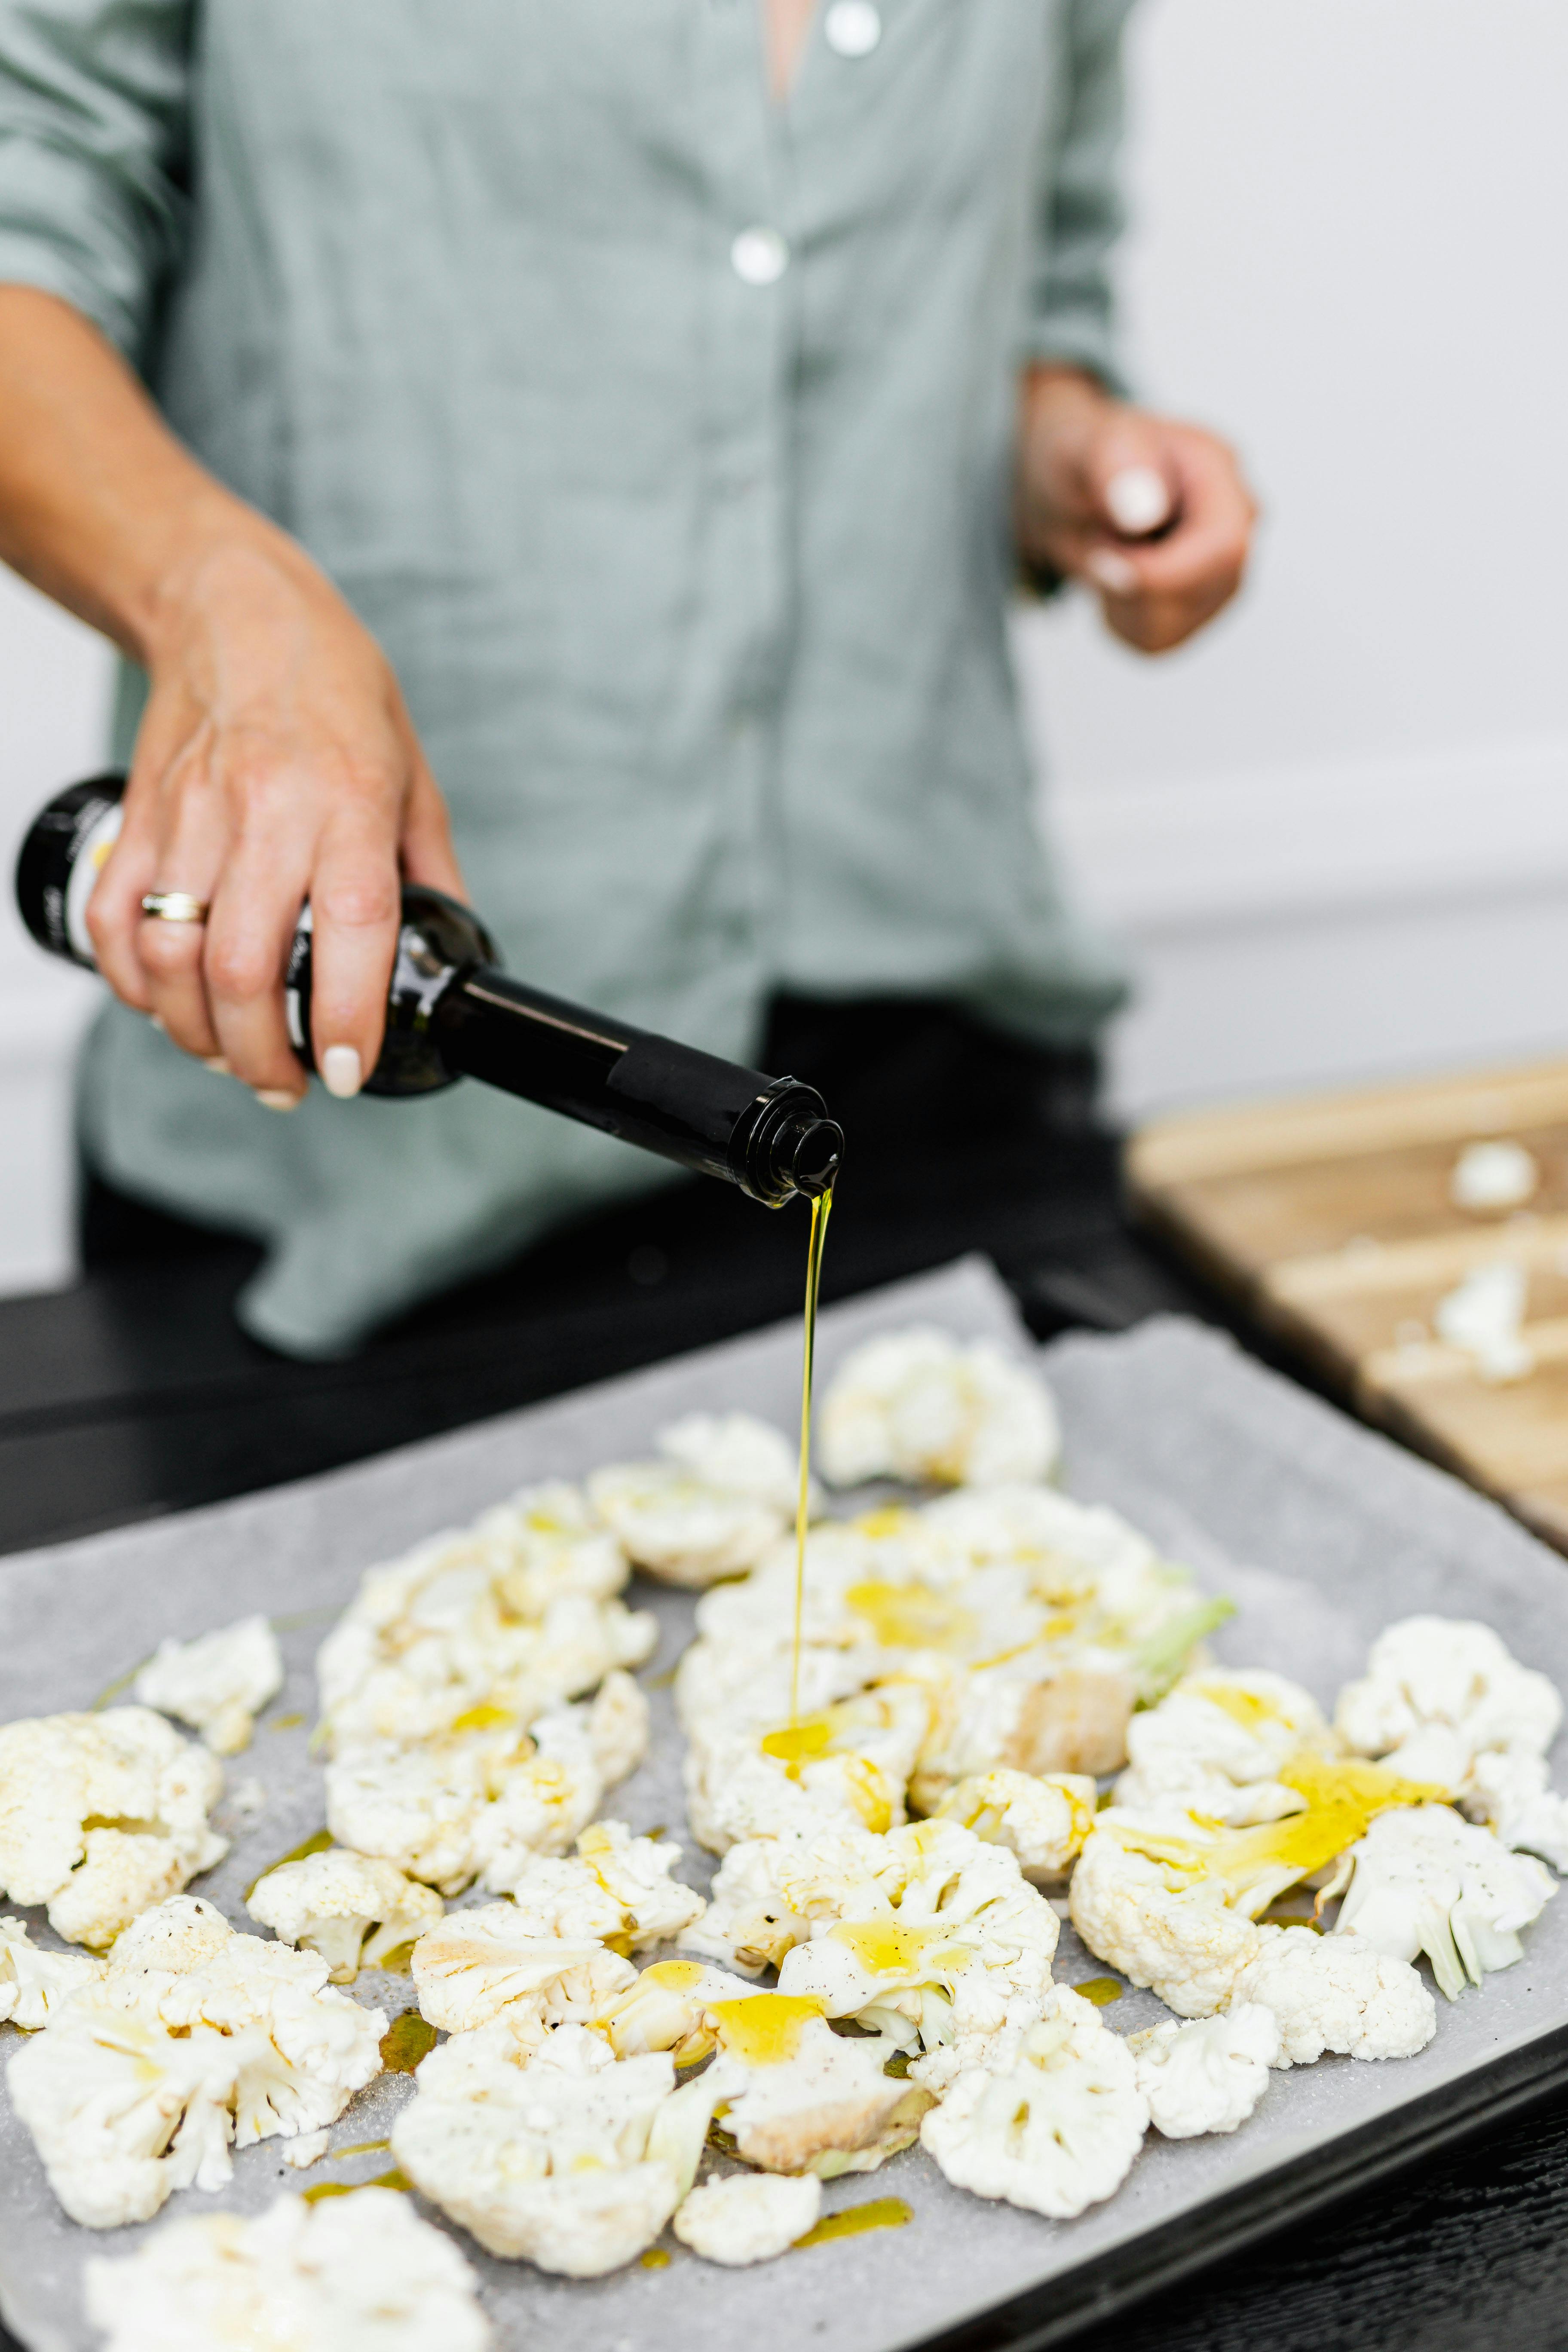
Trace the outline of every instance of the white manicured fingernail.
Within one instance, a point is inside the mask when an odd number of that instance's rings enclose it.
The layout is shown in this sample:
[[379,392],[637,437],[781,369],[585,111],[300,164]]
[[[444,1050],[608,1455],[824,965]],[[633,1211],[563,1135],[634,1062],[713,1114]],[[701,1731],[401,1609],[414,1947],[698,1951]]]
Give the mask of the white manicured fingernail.
[[155,1013],[151,1013],[148,1017],[151,1026],[161,1034],[166,1034],[165,1025],[162,1018]]
[[269,1090],[257,1089],[256,1100],[265,1108],[277,1112],[290,1112],[296,1109],[303,1098],[302,1095],[284,1090]]
[[335,1097],[342,1099],[353,1098],[360,1090],[363,1083],[362,1062],[357,1050],[349,1045],[338,1045],[325,1048],[320,1062],[320,1073],[327,1091]]
[[231,1066],[224,1056],[218,1055],[204,1059],[204,1066],[208,1071],[221,1075],[232,1075]]
[[1171,506],[1170,493],[1162,476],[1152,467],[1135,466],[1123,468],[1109,479],[1105,490],[1105,505],[1119,531],[1135,539],[1157,530],[1170,519]]
[[1095,550],[1087,556],[1084,562],[1085,572],[1099,586],[1112,596],[1126,596],[1135,593],[1139,585],[1139,576],[1135,566],[1126,559],[1109,550]]

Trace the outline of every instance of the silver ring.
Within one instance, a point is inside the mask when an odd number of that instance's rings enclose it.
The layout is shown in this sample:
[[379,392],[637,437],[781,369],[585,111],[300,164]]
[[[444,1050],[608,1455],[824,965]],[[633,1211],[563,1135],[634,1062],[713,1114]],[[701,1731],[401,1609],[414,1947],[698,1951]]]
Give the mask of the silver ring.
[[140,908],[144,918],[176,923],[200,925],[205,922],[209,910],[208,903],[183,891],[155,891],[143,895]]

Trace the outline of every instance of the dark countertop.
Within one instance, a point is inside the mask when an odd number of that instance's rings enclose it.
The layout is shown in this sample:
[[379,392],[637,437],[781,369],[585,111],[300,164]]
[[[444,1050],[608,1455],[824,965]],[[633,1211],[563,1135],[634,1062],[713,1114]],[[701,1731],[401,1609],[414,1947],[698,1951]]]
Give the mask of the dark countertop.
[[[684,1182],[658,1199],[553,1240],[505,1274],[410,1318],[348,1363],[287,1364],[243,1339],[227,1309],[252,1256],[229,1244],[98,1276],[63,1292],[0,1301],[0,1553],[192,1506],[326,1469],[799,1311],[805,1215],[770,1215],[719,1185]],[[1568,2347],[1568,2094],[1558,2093],[1270,2236],[1073,2339],[1087,2352],[1435,2352],[1505,2343],[1515,2352]],[[823,1296],[839,1297],[981,1247],[994,1257],[1040,1337],[1077,1325],[1116,1329],[1168,1307],[1227,1318],[1121,1222],[1110,1142],[1079,1136],[1051,1147],[1012,1148],[900,1170],[898,1180],[845,1181],[829,1239]],[[1002,2328],[973,2336],[975,2352],[1023,2344]]]

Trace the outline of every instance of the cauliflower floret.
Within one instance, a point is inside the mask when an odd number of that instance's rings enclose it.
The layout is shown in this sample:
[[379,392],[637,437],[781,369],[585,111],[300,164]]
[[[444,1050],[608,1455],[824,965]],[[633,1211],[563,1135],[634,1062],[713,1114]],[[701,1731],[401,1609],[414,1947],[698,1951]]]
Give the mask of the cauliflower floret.
[[1363,1753],[1384,1756],[1390,1767],[1439,1785],[1471,1819],[1490,1827],[1505,1845],[1544,1856],[1560,1873],[1568,1868],[1568,1798],[1551,1791],[1545,1757],[1562,1720],[1561,1698],[1548,1677],[1519,1664],[1491,1629],[1477,1622],[1417,1616],[1387,1628],[1370,1652],[1367,1675],[1342,1692],[1336,1723],[1350,1745]]
[[[670,1875],[683,1851],[671,1841],[633,1836],[624,1823],[611,1821],[593,1824],[580,1833],[573,1859],[529,1855],[508,1888],[520,1918],[532,1934],[596,1937],[626,1954],[676,1936],[700,1918],[706,1907],[702,1896]],[[487,1884],[496,1885],[494,1870],[487,1874]]]
[[633,1771],[647,1752],[649,1717],[647,1698],[629,1675],[618,1672],[607,1676],[592,1704],[559,1708],[537,1720],[532,1730],[537,1752],[531,1764],[509,1775],[483,1824],[483,1884],[494,1892],[516,1882],[532,1853],[562,1853],[594,1819],[606,1789]]
[[906,1861],[884,1839],[856,1825],[825,1828],[740,1841],[726,1854],[713,1881],[708,1910],[701,1920],[680,1936],[680,1948],[754,1977],[767,1966],[778,1966],[793,1945],[809,1939],[816,1922],[825,1927],[879,1905],[901,1888],[908,1874]]
[[227,1843],[209,1830],[206,1814],[222,1791],[222,1769],[209,1751],[182,1738],[161,1716],[143,1706],[20,1720],[0,1728],[0,1890],[20,1905],[46,1904],[51,1926],[66,1939],[102,1949],[141,1911],[161,1901],[222,1858]]
[[542,2269],[574,2277],[595,2277],[624,2265],[652,2242],[692,2186],[712,2104],[702,2082],[674,2090],[674,2063],[658,2052],[616,2061],[605,2039],[574,2023],[563,2025],[530,2053],[510,2035],[504,2017],[476,2033],[462,2033],[426,2057],[416,2074],[416,2095],[393,2126],[393,2155],[416,2187],[496,2255],[528,2258]]
[[283,1688],[284,1666],[277,1641],[266,1616],[257,1614],[184,1643],[168,1637],[135,1677],[132,1695],[142,1704],[179,1718],[197,1730],[216,1755],[227,1756],[240,1752],[250,1739],[254,1717]]
[[555,1601],[566,1594],[603,1601],[618,1596],[629,1579],[631,1563],[617,1540],[594,1512],[582,1489],[563,1481],[550,1481],[521,1489],[507,1502],[480,1516],[467,1538],[482,1558],[505,1609],[517,1617],[542,1619]]
[[408,2200],[389,2189],[371,2187],[313,2206],[286,2195],[255,2220],[229,2213],[184,2217],[166,2224],[126,2260],[91,2260],[85,2268],[88,2316],[107,2334],[106,2352],[214,2352],[214,2347],[242,2344],[269,2352],[294,2346],[375,2348],[375,2352],[487,2352],[492,2339],[469,2265],[449,2239],[410,2210]]
[[1474,1759],[1466,1784],[1462,1805],[1469,1818],[1483,1822],[1509,1848],[1542,1856],[1560,1874],[1568,1873],[1568,1798],[1551,1790],[1545,1759],[1525,1749],[1484,1750]]
[[1279,2028],[1272,2011],[1255,2001],[1239,2001],[1221,2015],[1184,2022],[1173,2019],[1128,2036],[1126,2045],[1135,2059],[1138,2086],[1147,2102],[1152,2125],[1167,2138],[1231,2133],[1251,2116],[1262,2097],[1279,2051]]
[[706,2021],[707,2011],[717,2004],[744,1998],[755,1989],[722,1969],[689,1960],[679,1959],[657,1963],[640,1972],[634,1984],[607,2003],[592,2021],[595,2030],[603,2034],[617,2058],[656,2051],[671,2051],[678,2066],[690,2066],[708,2055],[717,2042],[716,2031]]
[[230,2177],[229,2144],[316,2130],[336,2119],[353,2093],[381,2070],[379,2045],[387,2020],[327,1987],[324,1960],[232,1931],[209,1904],[182,1896],[127,1930],[100,1976],[59,2001],[39,2035],[13,2059],[8,2079],[14,2105],[33,2133],[55,2191],[71,2217],[92,2228],[150,2218],[175,2187],[220,2188]]
[[748,1414],[690,1415],[661,1433],[658,1442],[663,1460],[608,1465],[594,1473],[587,1485],[593,1504],[637,1565],[667,1583],[697,1589],[753,1567],[795,1517],[800,1473],[792,1447],[775,1429]]
[[1226,1903],[1225,1885],[1124,1841],[1105,1815],[1079,1858],[1069,1893],[1069,1917],[1088,1948],[1140,1987],[1149,1987],[1181,2017],[1204,2017],[1225,2006],[1239,1973],[1258,1952],[1259,1932],[1253,1920]]
[[111,1948],[111,1961],[116,1970],[160,1970],[181,1976],[204,1966],[226,1946],[235,1932],[229,1921],[213,1904],[200,1897],[181,1894],[142,1915],[120,1934]]
[[816,1999],[750,1990],[744,1999],[710,2004],[704,2020],[717,2033],[720,2050],[710,2067],[689,2089],[703,2093],[743,2160],[771,2173],[812,2171],[823,2178],[874,2168],[913,2140],[931,2094],[885,2071],[895,2045],[877,2036],[851,2040],[833,2033]]
[[1546,1676],[1519,1664],[1496,1633],[1480,1622],[1417,1616],[1389,1625],[1372,1646],[1366,1675],[1341,1692],[1335,1726],[1350,1748],[1364,1755],[1389,1759],[1392,1769],[1406,1770],[1405,1748],[1430,1727],[1438,1726],[1460,1732],[1472,1753],[1517,1749],[1544,1756],[1563,1719],[1561,1696]]
[[1431,2040],[1437,2025],[1434,2000],[1412,1966],[1377,1951],[1356,1936],[1322,1937],[1305,1927],[1277,1928],[1260,1927],[1257,1951],[1234,1979],[1232,2003],[1258,2002],[1274,2013],[1280,2033],[1279,2054],[1271,2062],[1278,2069],[1314,2063],[1327,2051],[1367,2061],[1412,2056]]
[[1055,1911],[1022,1877],[1014,1856],[952,1822],[932,1822],[893,1833],[885,1843],[904,1866],[902,1885],[855,1888],[855,1916],[815,1922],[814,1938],[789,1950],[779,1969],[782,1992],[815,1999],[828,2017],[854,2017],[907,2051],[920,2050],[909,2075],[927,2089],[942,2092],[963,2065],[998,2063],[996,2053],[1040,2019],[1051,2000],[1050,1970],[1059,1931]]
[[32,1945],[26,1922],[0,1915],[0,2021],[8,2021],[29,2032],[44,2028],[63,2000],[102,1973],[104,1962],[79,1954],[59,1952]]
[[1302,1811],[1276,1821],[1240,1829],[1218,1828],[1173,1805],[1139,1814],[1115,1806],[1101,1814],[1075,1869],[1068,1900],[1073,1924],[1090,1949],[1140,1985],[1151,1986],[1179,2016],[1206,2016],[1226,2005],[1237,1973],[1257,1956],[1255,1917],[1289,1886],[1329,1866],[1363,1832],[1374,1815],[1438,1793],[1374,1766],[1304,1748],[1279,1768],[1278,1780],[1305,1801]]
[[535,2042],[542,2042],[550,2027],[563,2021],[590,2018],[637,1979],[633,1965],[594,1936],[572,1940],[552,1933],[537,1934],[511,1903],[500,1902],[456,1912],[416,1943],[410,1962],[421,2012],[429,2023],[454,2033],[486,2026],[506,2009],[531,2021]]
[[328,1961],[333,1983],[352,1983],[361,1966],[378,1967],[396,1948],[418,1938],[439,1923],[443,1916],[442,1898],[431,1889],[408,1878],[391,1863],[333,1848],[281,1864],[260,1878],[247,1898],[247,1911],[287,1945],[310,1947]]
[[596,1520],[578,1490],[558,1485],[527,1491],[465,1532],[440,1536],[403,1560],[368,1572],[355,1600],[321,1648],[317,1660],[324,1731],[339,1752],[368,1741],[415,1742],[446,1733],[509,1725],[524,1729],[541,1714],[592,1689],[610,1670],[643,1664],[658,1641],[658,1622],[648,1614],[632,1614],[616,1596],[630,1568],[614,1536]]
[[[686,1734],[710,1738],[719,1732],[761,1731],[789,1717],[794,1674],[793,1640],[763,1633],[754,1636],[705,1636],[693,1643],[681,1657],[674,1683],[677,1715]],[[884,1654],[874,1643],[849,1650],[807,1643],[801,1649],[797,1698],[800,1712],[815,1714],[863,1690],[885,1667]],[[744,1591],[754,1579],[718,1587],[704,1601]],[[812,1570],[807,1566],[807,1602],[809,1608]]]
[[1237,1826],[1271,1821],[1304,1809],[1305,1798],[1276,1779],[1278,1771],[1303,1745],[1326,1743],[1329,1729],[1312,1696],[1288,1678],[1261,1670],[1229,1672],[1210,1669],[1184,1677],[1158,1705],[1132,1717],[1126,1738],[1130,1764],[1115,1790],[1117,1804],[1136,1811],[1174,1803],[1194,1813]]
[[772,1729],[691,1737],[685,1769],[689,1819],[700,1843],[721,1854],[739,1839],[846,1826],[882,1832],[904,1820],[904,1790],[929,1721],[929,1698],[921,1685],[906,1682],[867,1692]]
[[[52,2011],[46,2032],[14,2062],[10,2078],[14,2103],[35,2137],[52,2185],[72,2218],[95,2228],[150,2217],[174,2186],[221,2187],[229,2176],[228,2145],[334,2117],[353,2090],[377,2070],[382,2018],[355,2010],[348,2019],[308,2014],[322,1972],[312,1968],[308,1984],[242,1983],[233,1948],[270,1950],[248,1937],[237,1938],[208,1906],[177,1897],[163,1934],[155,1913],[129,1930],[106,1970]],[[222,1929],[223,1951],[214,1959],[214,1923]]]
[[1044,1480],[1053,1472],[1060,1453],[1059,1426],[1051,1393],[1035,1371],[982,1340],[965,1348],[940,1329],[919,1328],[867,1341],[847,1355],[824,1396],[817,1431],[823,1474],[834,1485],[847,1486],[880,1477],[977,1486]]
[[741,2174],[709,2181],[691,2191],[673,2218],[675,2236],[703,2259],[726,2267],[740,2267],[771,2259],[786,2252],[818,2220],[822,2196],[820,2179],[809,2173],[795,2177]]
[[[629,1674],[617,1669],[606,1675],[586,1712],[586,1727],[594,1764],[605,1788],[613,1788],[637,1769],[646,1759],[648,1750],[650,1715],[647,1696]],[[544,1754],[552,1752],[542,1725],[535,1735]],[[551,1719],[562,1726],[568,1719],[562,1710]],[[568,1718],[575,1725],[584,1717],[574,1713]]]
[[1066,1774],[1095,1776],[1115,1769],[1124,1761],[1128,1729],[1137,1696],[1135,1678],[1112,1654],[1085,1652],[1075,1664],[1056,1665],[1037,1651],[966,1673],[933,1658],[914,1664],[931,1701],[931,1726],[910,1781],[910,1801],[917,1811],[933,1813],[959,1783],[1000,1769],[1038,1776]]
[[1140,2151],[1150,2116],[1132,2056],[1124,2042],[1105,2028],[1092,2006],[1065,1987],[1058,1989],[1055,2012],[1032,2027],[1003,2071],[967,2066],[921,2125],[921,2141],[953,2185],[1058,2220],[1073,2218],[1118,2189]]
[[410,1748],[378,1742],[342,1754],[326,1768],[327,1822],[338,1843],[387,1861],[451,1896],[483,1872],[494,1871],[494,1885],[504,1885],[521,1872],[531,1852],[563,1852],[597,1811],[609,1777],[630,1769],[646,1738],[647,1701],[629,1676],[611,1674],[591,1706],[563,1706],[537,1719],[531,1738],[508,1726],[455,1734]]
[[1095,1825],[1097,1793],[1092,1777],[1068,1774],[1037,1777],[1009,1769],[998,1769],[959,1781],[936,1808],[936,1817],[953,1820],[986,1842],[1000,1844],[1015,1855],[1026,1878],[1037,1885],[1064,1878]]
[[7,2083],[13,2106],[31,2133],[53,2190],[69,2217],[86,2228],[109,2228],[152,2218],[176,2187],[222,2188],[230,2178],[229,2145],[239,2052],[233,2038],[205,2027],[175,2039],[156,2019],[109,2000],[96,1986],[69,1998],[46,2031],[28,2042],[9,2063]]
[[[1229,1601],[1200,1595],[1186,1570],[1161,1558],[1146,1538],[1109,1508],[1082,1505],[1043,1486],[1015,1486],[946,1495],[919,1513],[925,1556],[924,1575],[963,1603],[1000,1579],[1011,1579],[1047,1612],[1033,1653],[1012,1667],[1013,1678],[1040,1684],[1066,1672],[1114,1675],[1131,1682],[1134,1697],[1146,1704],[1157,1699],[1194,1663],[1202,1638],[1233,1612]],[[1121,1725],[1110,1760],[1100,1765],[1059,1756],[1040,1763],[1008,1758],[1024,1769],[1105,1770],[1122,1761]],[[971,1664],[1000,1654],[1000,1645],[972,1652]]]
[[1354,1934],[1375,1949],[1411,1963],[1425,1951],[1444,1995],[1452,2000],[1463,1990],[1467,1978],[1479,1986],[1485,1973],[1510,1966],[1523,1956],[1519,1930],[1533,1921],[1558,1890],[1548,1870],[1532,1856],[1512,1853],[1487,1830],[1468,1823],[1447,1806],[1431,1804],[1384,1813],[1345,1855],[1327,1894],[1347,1886],[1335,1932]]
[[795,1831],[787,1834],[743,1839],[730,1846],[712,1882],[707,1911],[679,1937],[679,1950],[713,1959],[751,1978],[781,1962],[785,1952],[809,1934],[809,1925],[792,1911],[778,1885],[778,1868],[786,1853],[808,1845],[816,1831]]

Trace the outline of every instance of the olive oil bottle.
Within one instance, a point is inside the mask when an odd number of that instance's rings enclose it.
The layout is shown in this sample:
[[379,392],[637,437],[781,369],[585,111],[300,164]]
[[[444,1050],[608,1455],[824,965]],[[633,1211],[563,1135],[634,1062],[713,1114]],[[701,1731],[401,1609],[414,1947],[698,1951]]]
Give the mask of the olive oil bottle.
[[[383,1049],[363,1091],[390,1098],[426,1095],[468,1076],[737,1187],[769,1206],[829,1192],[843,1150],[843,1135],[816,1090],[792,1078],[769,1076],[545,993],[505,973],[494,940],[472,911],[434,889],[406,885]],[[85,919],[88,899],[119,830],[124,776],[106,775],[70,787],[44,808],[23,843],[16,871],[16,901],[31,935],[48,951],[92,969],[93,956]],[[310,1070],[311,917],[307,904],[294,933],[285,979],[285,1007],[293,1050]]]

